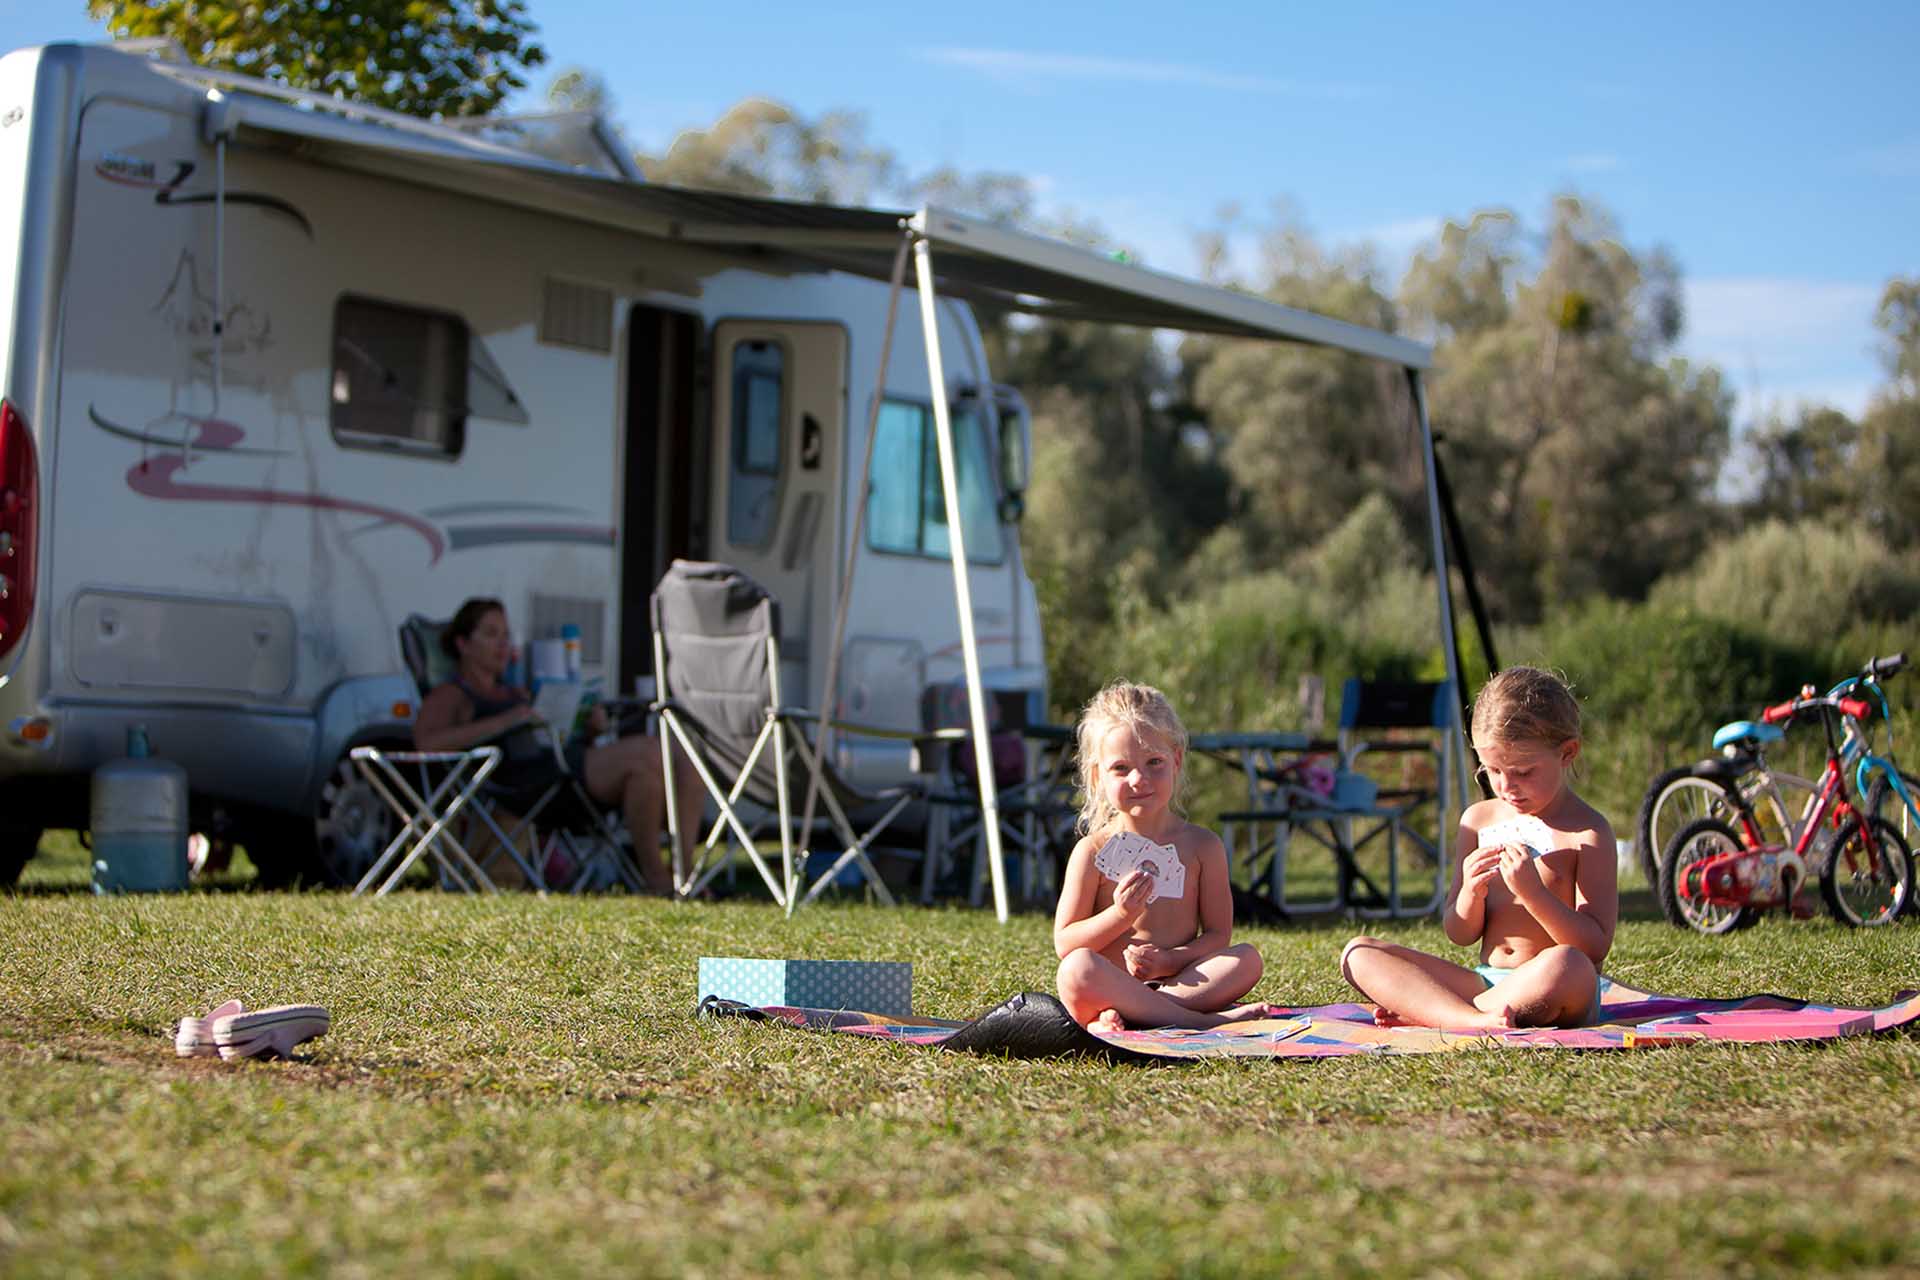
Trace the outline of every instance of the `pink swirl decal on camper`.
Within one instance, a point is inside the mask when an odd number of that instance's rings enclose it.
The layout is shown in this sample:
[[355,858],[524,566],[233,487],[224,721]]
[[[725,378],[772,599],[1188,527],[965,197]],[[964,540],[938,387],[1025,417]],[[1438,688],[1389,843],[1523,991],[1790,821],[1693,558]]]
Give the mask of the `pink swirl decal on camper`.
[[399,524],[419,534],[429,545],[432,564],[440,560],[447,543],[440,529],[411,514],[355,500],[317,493],[304,493],[265,488],[178,482],[176,476],[191,464],[191,451],[200,448],[212,453],[231,450],[245,437],[245,430],[233,422],[189,415],[186,420],[198,428],[194,440],[170,442],[183,450],[181,455],[143,459],[128,470],[126,479],[130,489],[147,497],[171,501],[231,502],[302,507],[320,510],[358,513]]

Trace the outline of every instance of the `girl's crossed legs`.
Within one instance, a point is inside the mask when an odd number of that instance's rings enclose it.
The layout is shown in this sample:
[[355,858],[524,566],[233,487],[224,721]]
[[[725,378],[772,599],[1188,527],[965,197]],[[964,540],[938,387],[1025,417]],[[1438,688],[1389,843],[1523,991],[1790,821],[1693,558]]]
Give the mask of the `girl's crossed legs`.
[[1348,982],[1378,1006],[1376,1021],[1385,1026],[1409,1024],[1448,1028],[1498,1028],[1532,1026],[1578,1026],[1589,1020],[1600,980],[1589,956],[1574,947],[1556,944],[1516,967],[1495,986],[1473,970],[1417,950],[1364,935],[1349,941],[1341,956],[1341,969]]
[[1238,944],[1190,965],[1179,973],[1150,985],[1099,953],[1082,947],[1061,960],[1056,981],[1060,998],[1076,1021],[1096,1031],[1157,1027],[1203,1028],[1269,1016],[1272,1007],[1261,1003],[1232,1006],[1258,982],[1264,967],[1257,951],[1249,944]]

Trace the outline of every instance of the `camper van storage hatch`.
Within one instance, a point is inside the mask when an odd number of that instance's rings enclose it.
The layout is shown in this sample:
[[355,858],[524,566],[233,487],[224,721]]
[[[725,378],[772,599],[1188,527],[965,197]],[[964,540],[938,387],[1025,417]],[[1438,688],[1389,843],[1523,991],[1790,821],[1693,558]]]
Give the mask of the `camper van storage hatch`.
[[81,684],[98,689],[163,689],[257,696],[283,696],[293,685],[296,631],[292,611],[282,604],[206,600],[91,589],[77,594],[72,609],[72,659],[74,676]]

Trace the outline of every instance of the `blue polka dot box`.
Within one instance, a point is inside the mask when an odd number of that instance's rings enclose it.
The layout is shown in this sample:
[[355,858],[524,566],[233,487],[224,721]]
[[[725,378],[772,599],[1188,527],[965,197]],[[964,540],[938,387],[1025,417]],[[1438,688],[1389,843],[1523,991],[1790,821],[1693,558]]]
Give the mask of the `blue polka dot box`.
[[756,1007],[781,1006],[834,1010],[856,1010],[896,1017],[911,1016],[911,963],[899,962],[701,957],[698,963],[698,999],[711,995]]

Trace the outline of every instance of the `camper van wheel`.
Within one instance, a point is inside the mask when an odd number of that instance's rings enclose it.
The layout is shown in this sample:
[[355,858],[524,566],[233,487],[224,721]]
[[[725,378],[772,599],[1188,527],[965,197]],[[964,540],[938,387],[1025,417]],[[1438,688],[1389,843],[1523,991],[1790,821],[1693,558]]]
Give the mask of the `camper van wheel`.
[[43,832],[40,826],[0,826],[0,887],[8,887],[16,883],[26,862],[34,856]]
[[396,822],[391,809],[348,757],[338,760],[323,788],[313,828],[315,865],[320,883],[349,888],[358,882],[394,837]]

